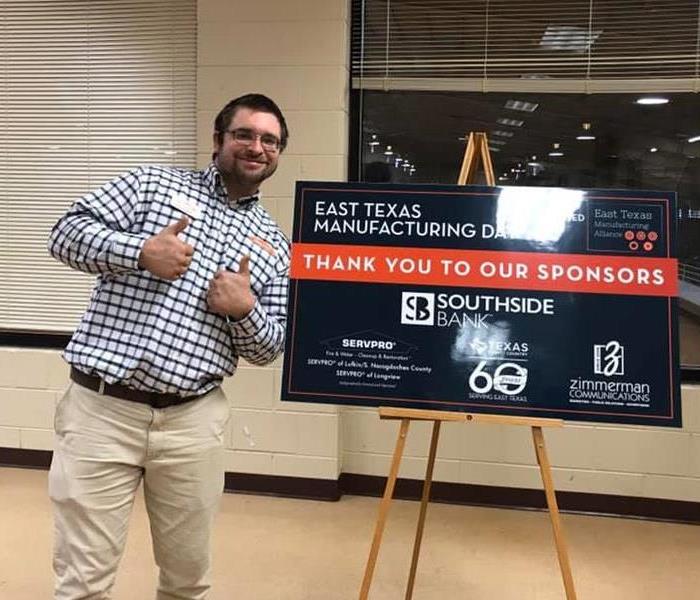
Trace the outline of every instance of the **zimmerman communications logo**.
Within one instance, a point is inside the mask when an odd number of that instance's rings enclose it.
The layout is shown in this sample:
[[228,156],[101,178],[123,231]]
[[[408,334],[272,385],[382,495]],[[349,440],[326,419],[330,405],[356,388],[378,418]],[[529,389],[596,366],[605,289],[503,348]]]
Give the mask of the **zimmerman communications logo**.
[[615,375],[624,375],[624,347],[617,341],[613,340],[603,344],[594,344],[594,373],[608,377]]
[[570,379],[569,388],[569,399],[570,403],[600,405],[612,407],[638,407],[649,408],[651,401],[651,386],[648,382],[638,381],[611,380],[611,376],[625,376],[625,347],[614,339],[604,344],[593,344],[593,369],[595,374],[604,377],[596,379],[586,379],[582,377],[574,377]]
[[408,292],[402,292],[401,317],[401,324],[412,325],[416,325],[433,326],[435,319],[435,295],[432,293]]

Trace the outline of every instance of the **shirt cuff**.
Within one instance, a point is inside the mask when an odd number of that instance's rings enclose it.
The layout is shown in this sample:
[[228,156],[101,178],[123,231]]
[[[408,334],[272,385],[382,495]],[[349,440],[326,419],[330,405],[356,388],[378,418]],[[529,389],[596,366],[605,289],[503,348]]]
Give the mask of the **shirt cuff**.
[[122,269],[135,271],[139,269],[138,261],[144,244],[148,238],[136,235],[117,232],[112,243],[112,249],[110,259],[110,265]]
[[226,320],[234,337],[243,339],[252,337],[262,331],[265,325],[267,319],[267,315],[260,305],[257,299],[253,308],[246,316],[239,320],[234,320],[232,317],[226,316]]

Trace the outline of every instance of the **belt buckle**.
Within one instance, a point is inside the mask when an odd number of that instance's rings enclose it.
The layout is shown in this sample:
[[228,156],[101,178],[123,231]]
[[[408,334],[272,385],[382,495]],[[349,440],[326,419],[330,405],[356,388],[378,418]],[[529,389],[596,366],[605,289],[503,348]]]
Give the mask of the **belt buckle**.
[[160,409],[166,408],[173,404],[168,397],[157,393],[152,393],[149,399],[150,401],[149,403],[153,408]]

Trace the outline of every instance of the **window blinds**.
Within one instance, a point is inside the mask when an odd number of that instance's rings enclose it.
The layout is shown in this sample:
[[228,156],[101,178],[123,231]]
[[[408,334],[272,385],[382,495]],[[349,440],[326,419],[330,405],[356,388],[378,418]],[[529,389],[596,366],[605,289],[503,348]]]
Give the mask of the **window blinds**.
[[53,224],[78,197],[129,168],[143,164],[195,166],[196,0],[31,0],[0,1],[0,330],[58,332],[72,332],[87,303],[95,278],[66,268],[47,255],[46,240]]
[[514,2],[510,0],[355,0],[353,4],[352,61],[353,86],[357,89],[401,89],[412,90],[579,92],[665,91],[669,92],[700,91],[700,0],[534,0],[530,2]]

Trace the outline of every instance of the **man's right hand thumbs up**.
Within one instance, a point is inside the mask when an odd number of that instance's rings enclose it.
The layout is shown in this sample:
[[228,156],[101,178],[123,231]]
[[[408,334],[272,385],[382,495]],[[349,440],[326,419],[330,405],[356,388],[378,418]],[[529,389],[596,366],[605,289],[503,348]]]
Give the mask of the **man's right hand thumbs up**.
[[155,276],[172,281],[183,275],[191,265],[194,248],[177,237],[189,224],[189,219],[185,215],[177,221],[171,223],[155,235],[151,237],[144,243],[139,259],[139,267],[147,270]]

